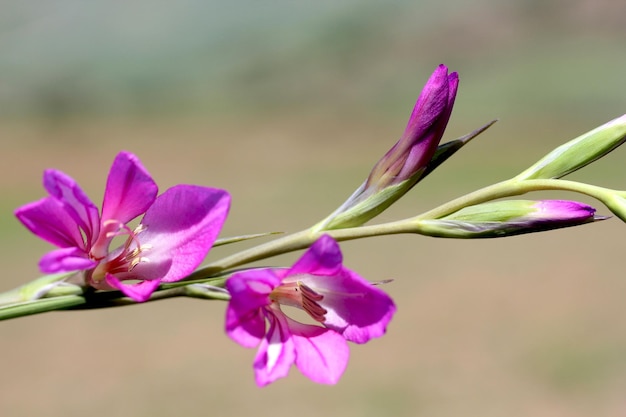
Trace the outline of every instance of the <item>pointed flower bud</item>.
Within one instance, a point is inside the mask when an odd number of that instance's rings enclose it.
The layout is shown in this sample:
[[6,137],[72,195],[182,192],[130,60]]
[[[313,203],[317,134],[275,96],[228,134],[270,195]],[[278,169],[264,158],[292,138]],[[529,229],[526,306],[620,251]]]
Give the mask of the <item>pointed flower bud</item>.
[[481,204],[464,208],[448,216],[438,219],[419,220],[418,229],[420,234],[438,237],[455,238],[495,238],[542,231],[578,225],[605,219],[605,217],[595,216],[595,209],[585,204],[573,201],[561,200],[506,200]]
[[416,181],[423,173],[426,166],[434,155],[449,120],[455,99],[458,86],[458,74],[454,72],[449,74],[446,66],[440,65],[431,76],[424,88],[413,110],[404,133],[401,138],[377,163],[372,170],[365,184],[365,188],[369,190],[379,190],[412,179]]
[[430,77],[418,99],[411,115],[404,133],[400,139],[376,164],[367,179],[341,207],[316,227],[320,230],[326,230],[357,226],[363,224],[382,212],[403,195],[422,178],[427,166],[433,157],[449,120],[455,99],[458,86],[458,74],[454,72],[449,74],[446,66],[440,65]]
[[585,166],[604,156],[622,144],[626,139],[626,114],[625,114],[569,142],[562,145],[551,152],[532,166],[517,176],[517,180],[560,178]]

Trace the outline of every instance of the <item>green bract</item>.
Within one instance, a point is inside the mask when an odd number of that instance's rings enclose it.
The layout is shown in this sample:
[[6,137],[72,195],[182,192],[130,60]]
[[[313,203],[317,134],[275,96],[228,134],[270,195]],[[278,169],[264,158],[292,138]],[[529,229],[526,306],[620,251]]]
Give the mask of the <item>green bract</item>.
[[617,118],[558,147],[525,171],[514,178],[518,180],[560,178],[579,169],[604,156],[622,144],[626,139],[626,114]]

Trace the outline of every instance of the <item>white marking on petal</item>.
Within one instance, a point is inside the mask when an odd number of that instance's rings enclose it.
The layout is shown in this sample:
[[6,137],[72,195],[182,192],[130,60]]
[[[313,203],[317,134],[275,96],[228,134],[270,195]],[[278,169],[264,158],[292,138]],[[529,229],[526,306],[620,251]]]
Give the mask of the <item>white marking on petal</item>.
[[270,327],[271,334],[268,334],[267,362],[268,372],[271,372],[274,367],[277,363],[279,358],[280,357],[284,347],[281,338],[281,329],[278,320],[276,320],[274,325]]

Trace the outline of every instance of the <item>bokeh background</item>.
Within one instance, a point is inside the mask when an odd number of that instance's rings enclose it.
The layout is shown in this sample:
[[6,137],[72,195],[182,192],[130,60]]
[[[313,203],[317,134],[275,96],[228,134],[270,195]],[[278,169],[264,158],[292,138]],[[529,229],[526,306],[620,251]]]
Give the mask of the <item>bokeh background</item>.
[[[41,172],[55,166],[76,178],[95,202],[100,201],[109,166],[119,149],[135,151],[163,189],[177,183],[197,183],[230,189],[235,200],[223,236],[254,232],[301,230],[331,212],[364,179],[373,163],[395,142],[427,77],[440,62],[461,73],[460,89],[446,139],[456,138],[497,117],[501,120],[381,217],[385,220],[407,217],[493,182],[513,176],[559,144],[624,113],[626,106],[626,4],[612,0],[466,1],[227,1],[3,0],[0,18],[0,231],[1,288],[7,290],[38,276],[37,259],[51,247],[29,234],[13,217],[13,208],[43,196]],[[100,311],[51,313],[0,323],[0,415],[5,416],[302,416],[611,416],[626,415],[626,278],[623,273],[624,225],[613,219],[602,223],[541,234],[486,241],[454,241],[412,236],[384,237],[343,244],[346,264],[371,280],[395,278],[387,287],[400,308],[387,336],[363,346],[353,346],[349,369],[336,387],[316,386],[293,370],[290,377],[261,390],[254,385],[251,366],[255,351],[238,347],[223,335],[223,303],[192,300],[169,300],[142,306]],[[624,190],[625,150],[618,150],[572,178]],[[288,265],[297,254],[274,259],[275,265]],[[216,258],[229,252],[221,247],[209,255]],[[556,193],[533,197],[573,197]]]

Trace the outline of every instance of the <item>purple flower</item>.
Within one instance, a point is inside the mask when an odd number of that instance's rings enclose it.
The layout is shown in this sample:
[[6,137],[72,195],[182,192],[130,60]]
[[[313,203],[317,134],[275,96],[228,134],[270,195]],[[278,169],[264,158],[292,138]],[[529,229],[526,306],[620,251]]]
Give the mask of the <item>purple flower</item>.
[[[60,171],[47,169],[44,173],[44,186],[50,195],[38,201],[22,206],[15,211],[17,218],[34,234],[60,248],[44,255],[40,262],[40,269],[47,273],[55,273],[85,270],[85,283],[98,289],[107,290],[117,289],[138,302],[147,300],[161,282],[174,282],[191,273],[204,259],[217,237],[227,216],[230,204],[230,196],[225,190],[189,185],[176,185],[157,197],[158,187],[136,156],[127,152],[120,152],[114,161],[108,177],[101,213],[73,179]],[[127,224],[145,212],[138,226],[132,228]],[[115,249],[110,248],[115,237],[125,242]],[[129,284],[123,282],[128,280],[136,282]]]
[[[384,334],[396,308],[390,297],[377,287],[342,265],[342,255],[338,245],[329,235],[324,235],[315,242],[290,269],[252,269],[234,274],[225,284],[231,296],[226,315],[226,332],[235,341],[243,346],[252,348],[260,344],[254,363],[256,381],[258,385],[263,386],[285,376],[294,363],[303,374],[315,382],[327,384],[336,384],[346,367],[349,355],[347,340],[361,344]],[[290,318],[282,311],[282,306],[295,307],[305,311],[311,319],[325,327],[301,323]]]

